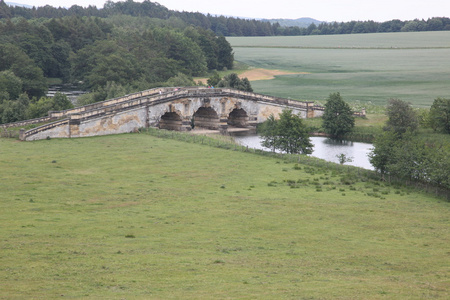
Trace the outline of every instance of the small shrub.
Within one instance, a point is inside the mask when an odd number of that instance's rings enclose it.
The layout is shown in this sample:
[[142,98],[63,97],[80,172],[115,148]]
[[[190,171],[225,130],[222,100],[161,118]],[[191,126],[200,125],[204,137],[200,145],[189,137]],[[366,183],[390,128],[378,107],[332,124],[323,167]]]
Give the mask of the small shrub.
[[348,177],[341,177],[341,183],[345,185],[351,185],[355,183],[351,178],[347,176]]
[[125,238],[135,238],[135,235],[133,234],[129,234],[125,235]]

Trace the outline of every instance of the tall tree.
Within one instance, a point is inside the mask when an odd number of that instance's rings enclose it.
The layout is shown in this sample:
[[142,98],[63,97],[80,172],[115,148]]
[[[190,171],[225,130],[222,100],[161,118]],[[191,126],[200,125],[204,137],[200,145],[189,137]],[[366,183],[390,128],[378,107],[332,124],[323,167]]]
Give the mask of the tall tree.
[[344,101],[339,92],[337,93],[330,94],[325,105],[324,115],[322,116],[323,121],[323,127],[326,133],[330,135],[335,138],[342,136],[352,131],[355,123],[355,119],[353,115],[353,112],[349,105]]
[[260,133],[263,139],[262,146],[277,149],[283,152],[293,154],[312,154],[313,145],[310,140],[307,126],[303,124],[302,119],[297,115],[293,114],[291,110],[284,110],[277,121],[272,115],[261,128]]
[[225,69],[225,68],[230,70],[233,68],[234,56],[233,52],[231,51],[233,50],[231,46],[224,36],[220,36],[217,38],[218,56],[218,69],[220,70]]
[[450,99],[440,98],[436,98],[431,107],[429,115],[430,121],[432,128],[440,130],[447,133],[450,133]]
[[386,123],[385,130],[390,130],[400,134],[406,133],[408,131],[415,132],[418,128],[419,122],[418,117],[416,113],[413,109],[408,102],[403,101],[399,99],[389,99],[387,108],[386,113],[388,117],[388,121]]
[[35,65],[34,61],[17,46],[9,43],[4,44],[0,44],[0,71],[10,70],[16,76],[22,80],[22,90],[27,93],[29,97],[40,97],[44,95],[47,89],[47,84],[41,69]]
[[394,157],[394,148],[396,143],[399,139],[399,135],[394,132],[390,131],[386,131],[376,137],[373,143],[374,147],[369,155],[369,160],[373,167],[384,176],[384,174],[388,173],[390,165],[393,163]]

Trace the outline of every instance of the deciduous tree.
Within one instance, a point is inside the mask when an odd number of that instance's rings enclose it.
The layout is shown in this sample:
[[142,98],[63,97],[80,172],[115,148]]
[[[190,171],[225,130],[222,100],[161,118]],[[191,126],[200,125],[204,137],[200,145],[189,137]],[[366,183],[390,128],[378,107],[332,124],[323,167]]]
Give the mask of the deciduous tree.
[[329,95],[325,108],[323,117],[323,127],[326,133],[330,134],[334,138],[342,136],[352,131],[355,121],[352,110],[348,104],[344,101],[339,93],[334,93]]
[[236,73],[232,73],[230,74],[225,76],[217,85],[219,87],[229,87],[244,91],[253,92],[250,82],[247,78],[240,79],[238,75]]
[[297,115],[293,114],[291,110],[284,110],[277,121],[272,114],[269,118],[262,126],[260,132],[263,139],[262,144],[264,146],[274,150],[277,149],[283,152],[293,154],[312,154],[313,145],[310,140],[307,126],[303,124],[302,119]]
[[386,111],[388,118],[386,123],[385,130],[393,131],[400,134],[404,134],[408,131],[414,132],[418,129],[419,121],[416,113],[413,109],[408,102],[403,101],[399,99],[388,99],[388,105]]
[[429,115],[429,121],[432,128],[436,130],[440,130],[447,133],[450,133],[450,99],[440,98],[436,98],[431,107]]

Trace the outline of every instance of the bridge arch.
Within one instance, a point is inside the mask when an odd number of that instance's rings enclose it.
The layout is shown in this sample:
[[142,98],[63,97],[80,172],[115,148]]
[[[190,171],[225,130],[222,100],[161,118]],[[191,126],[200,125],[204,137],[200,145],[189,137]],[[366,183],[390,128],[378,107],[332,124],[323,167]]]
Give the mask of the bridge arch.
[[243,127],[248,127],[249,117],[247,113],[244,109],[240,108],[235,108],[230,112],[227,123],[231,126],[245,128]]
[[220,121],[219,115],[217,113],[212,107],[200,107],[193,115],[193,123],[194,127],[198,127],[203,128],[215,130],[219,129]]
[[161,116],[161,118],[159,122],[159,128],[162,129],[172,130],[181,131],[182,129],[182,119],[180,115],[178,113],[174,112],[166,112],[165,114]]

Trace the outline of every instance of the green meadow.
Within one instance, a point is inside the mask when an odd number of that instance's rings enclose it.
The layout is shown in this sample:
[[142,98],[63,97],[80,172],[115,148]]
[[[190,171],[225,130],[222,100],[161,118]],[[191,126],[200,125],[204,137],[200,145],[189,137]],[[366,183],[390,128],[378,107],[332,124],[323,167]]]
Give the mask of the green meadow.
[[301,100],[324,101],[330,93],[340,92],[345,101],[385,105],[388,98],[397,98],[410,102],[417,107],[430,107],[436,97],[450,97],[450,31],[436,32],[388,33],[320,36],[269,37],[227,37],[234,50],[236,60],[256,68],[276,69],[301,73],[301,74],[277,76],[274,80],[251,81],[254,90],[259,93]]
[[0,168],[2,176],[0,183],[0,299],[49,299],[60,298],[111,299],[450,299],[450,218],[449,203],[432,195],[374,180],[331,164],[326,168],[300,162],[239,151],[231,145],[228,149],[213,147],[211,140],[199,136],[195,143],[170,139],[143,133],[75,139],[56,139],[22,143],[12,139],[0,139]]

